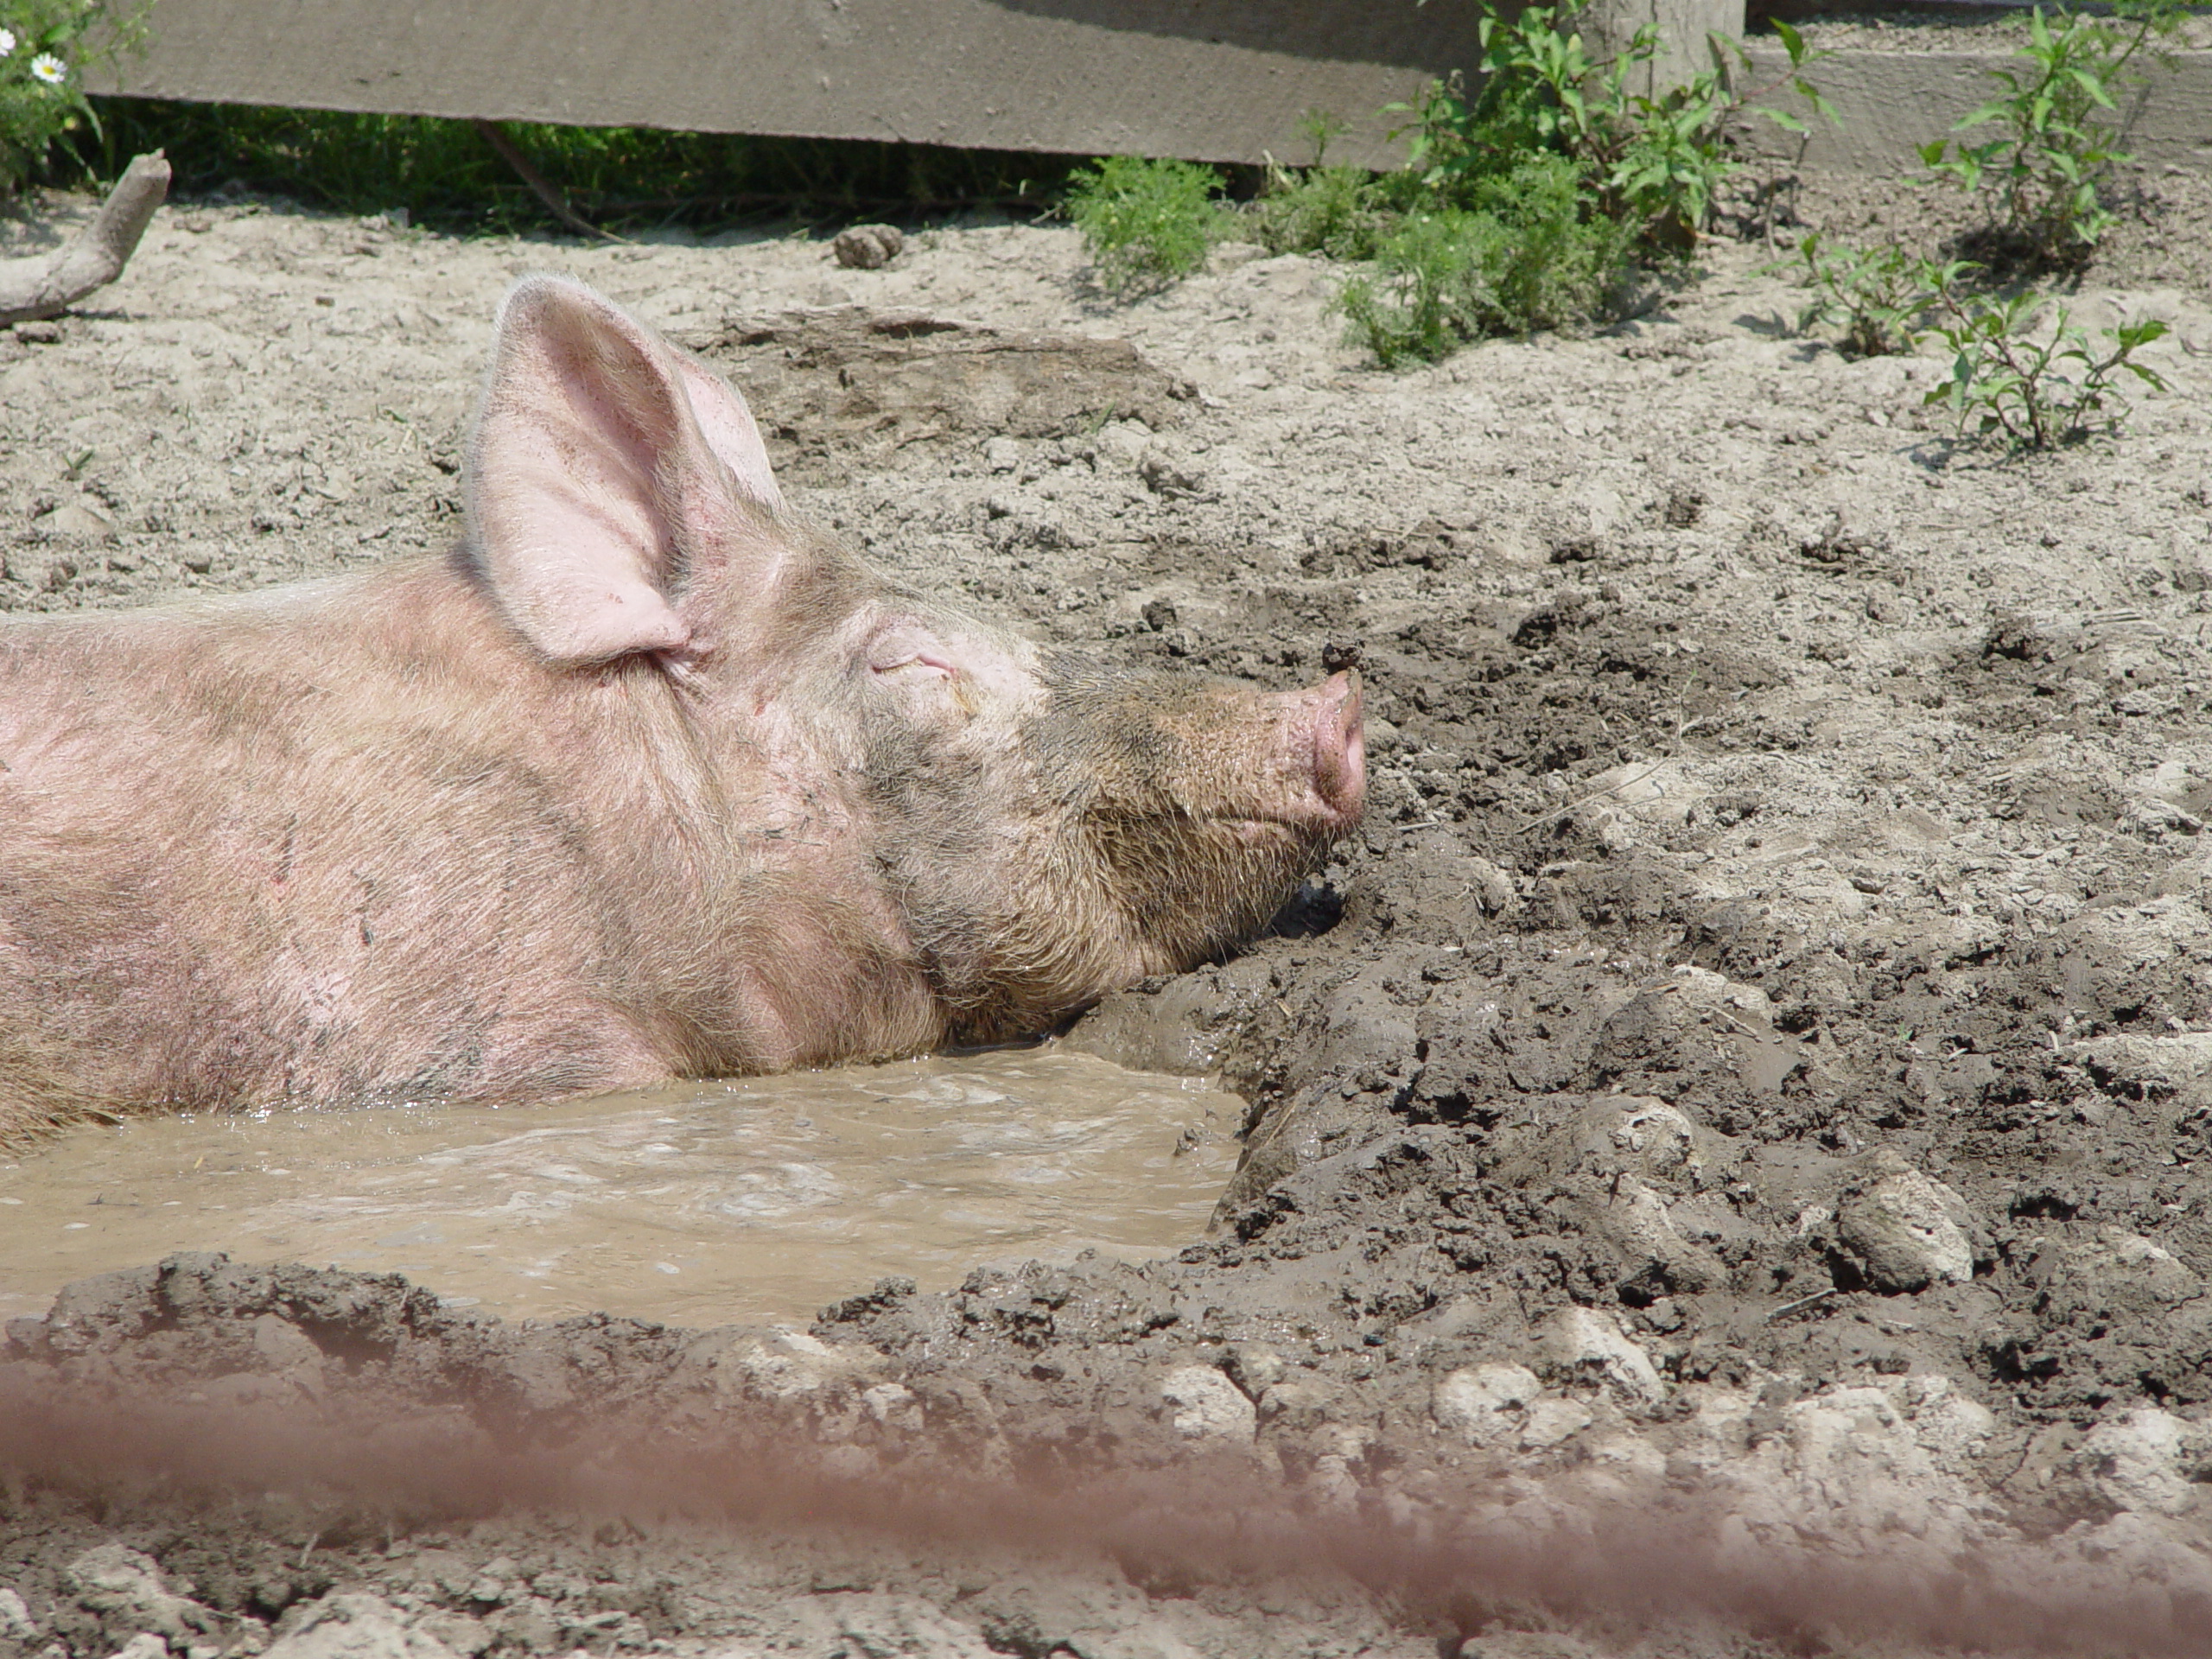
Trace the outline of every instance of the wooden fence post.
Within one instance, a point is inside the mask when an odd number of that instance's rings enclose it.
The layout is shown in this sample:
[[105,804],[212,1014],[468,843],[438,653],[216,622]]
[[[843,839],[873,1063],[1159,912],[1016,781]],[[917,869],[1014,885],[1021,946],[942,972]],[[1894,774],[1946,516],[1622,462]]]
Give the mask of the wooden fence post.
[[1741,38],[1745,26],[1745,0],[1593,0],[1579,21],[1592,58],[1610,60],[1624,49],[1640,27],[1656,25],[1662,41],[1658,54],[1632,74],[1628,90],[1648,96],[1683,83],[1699,71],[1713,66],[1707,35]]

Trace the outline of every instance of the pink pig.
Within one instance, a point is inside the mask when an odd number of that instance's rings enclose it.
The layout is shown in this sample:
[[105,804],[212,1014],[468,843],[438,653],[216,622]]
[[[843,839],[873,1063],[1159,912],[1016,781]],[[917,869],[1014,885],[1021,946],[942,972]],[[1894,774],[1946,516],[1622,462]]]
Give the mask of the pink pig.
[[310,1103],[540,1099],[710,1075],[828,1064],[1039,1033],[1114,988],[1192,966],[1258,926],[1361,810],[1364,781],[1357,678],[1270,696],[1186,676],[1120,671],[1004,632],[887,579],[787,513],[748,409],[728,383],[585,287],[533,276],[505,300],[468,454],[468,530],[451,554],[219,601],[0,624],[0,1139],[87,1114]]

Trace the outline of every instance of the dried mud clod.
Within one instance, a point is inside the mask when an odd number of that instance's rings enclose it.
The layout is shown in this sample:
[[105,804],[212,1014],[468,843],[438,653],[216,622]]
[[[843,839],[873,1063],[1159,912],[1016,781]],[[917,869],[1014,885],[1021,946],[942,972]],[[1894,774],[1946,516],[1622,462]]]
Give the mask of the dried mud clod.
[[[828,1313],[817,1330],[676,1331],[600,1316],[533,1327],[448,1311],[395,1277],[246,1267],[201,1254],[73,1286],[48,1319],[14,1321],[0,1364],[2,1641],[14,1652],[326,1655],[565,1652],[582,1645],[704,1653],[738,1633],[784,1648],[822,1640],[821,1611],[927,1630],[892,1652],[976,1655],[1023,1616],[1049,1652],[1085,1631],[1154,1635],[1160,1601],[1203,1604],[1173,1622],[1180,1649],[1210,1655],[1308,1649],[1255,1645],[1244,1601],[1375,1651],[1407,1654],[1471,1599],[1586,1618],[1789,1624],[1909,1643],[2004,1642],[2094,1614],[2097,1634],[2161,1652],[2194,1630],[2195,1580],[2168,1560],[2164,1580],[2140,1581],[2143,1515],[2179,1516],[2212,1436],[2153,1409],[2032,1448],[2053,1496],[2108,1523],[2056,1542],[1990,1511],[1974,1479],[1998,1437],[1993,1414],[1940,1376],[1882,1367],[1846,1387],[1693,1388],[1672,1377],[1615,1313],[1566,1300],[1532,1321],[1510,1297],[1465,1295],[1409,1317],[1365,1363],[1333,1363],[1287,1329],[1194,1347],[1190,1327],[1225,1319],[1193,1268],[981,1271],[949,1298],[889,1282]],[[1529,1151],[1555,1170],[1636,1171],[1673,1196],[1726,1181],[1709,1141],[1662,1102],[1611,1100]],[[1370,1205],[1480,1179],[1447,1136],[1410,1135],[1338,1162],[1332,1190]],[[1310,1238],[1313,1267],[1349,1266],[1345,1244]],[[1958,1565],[1972,1560],[1980,1588],[1961,1599]]]
[[905,235],[897,226],[879,224],[853,226],[839,232],[833,241],[833,256],[839,265],[849,269],[879,270],[896,259],[904,250]]
[[692,343],[741,387],[768,437],[772,461],[821,482],[833,460],[843,470],[918,443],[937,447],[997,434],[1016,440],[1065,438],[1116,420],[1140,420],[1156,430],[1181,422],[1191,391],[1149,363],[1127,340],[986,327],[925,315],[888,315],[851,306],[733,327]]

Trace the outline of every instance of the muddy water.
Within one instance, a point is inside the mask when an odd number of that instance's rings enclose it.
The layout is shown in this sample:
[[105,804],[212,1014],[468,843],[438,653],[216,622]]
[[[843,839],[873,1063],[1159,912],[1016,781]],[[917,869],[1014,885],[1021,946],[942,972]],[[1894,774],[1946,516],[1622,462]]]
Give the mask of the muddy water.
[[518,1109],[449,1106],[153,1119],[79,1132],[0,1166],[0,1319],[39,1313],[67,1281],[190,1249],[407,1274],[449,1296],[512,1317],[559,1317],[597,1309],[689,1325],[810,1318],[823,1303],[898,1273],[943,1289],[981,1261],[1030,1256],[1065,1260],[1089,1248],[1133,1259],[1170,1253],[1197,1237],[1232,1166],[1241,1101],[1192,1081],[1125,1071],[1102,1060],[1049,1047],[674,1087]]

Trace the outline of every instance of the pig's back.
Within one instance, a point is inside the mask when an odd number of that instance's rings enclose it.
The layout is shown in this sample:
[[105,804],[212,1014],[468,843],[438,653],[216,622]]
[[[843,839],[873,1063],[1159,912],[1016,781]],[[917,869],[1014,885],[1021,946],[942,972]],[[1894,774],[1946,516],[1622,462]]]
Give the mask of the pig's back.
[[[0,1021],[24,1028],[0,1043],[0,1096],[36,1091],[39,1071],[76,1097],[126,1104],[224,1105],[276,1100],[558,1095],[666,1075],[630,910],[615,890],[635,873],[611,870],[563,752],[590,741],[591,717],[559,689],[530,683],[492,618],[438,567],[424,566],[198,611],[20,622],[0,632]],[[0,1127],[40,1110],[35,1102],[0,1100]],[[595,788],[659,798],[620,775]]]

